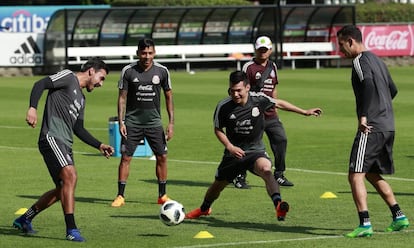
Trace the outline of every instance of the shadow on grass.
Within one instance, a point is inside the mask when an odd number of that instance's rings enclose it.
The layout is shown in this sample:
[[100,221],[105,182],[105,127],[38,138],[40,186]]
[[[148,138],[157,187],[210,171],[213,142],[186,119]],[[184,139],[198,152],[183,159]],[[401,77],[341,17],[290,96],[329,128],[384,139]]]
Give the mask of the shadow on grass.
[[[108,207],[113,200],[114,199],[91,198],[93,197],[75,197],[76,201],[77,202],[81,202],[98,204],[102,204],[107,205],[108,205]],[[36,195],[17,195],[17,197],[26,198],[36,200],[38,200],[40,196]],[[139,201],[134,201],[128,200],[129,203],[143,203]]]
[[[167,185],[187,186],[194,187],[204,187],[206,191],[207,189],[212,183],[214,179],[212,176],[211,181],[202,181],[184,180],[180,180],[168,179],[167,183],[169,184]],[[157,180],[155,179],[142,179],[144,180],[139,180],[147,183],[156,184],[157,184]],[[249,184],[250,188],[264,188],[264,182],[263,185],[257,185]],[[233,188],[236,189],[234,186],[232,183],[229,183],[227,187]],[[237,189],[237,190],[241,190],[239,189]]]
[[[213,217],[209,216],[194,220],[184,220],[183,224],[188,225],[207,225],[211,227],[238,229],[245,231],[266,232],[296,233],[305,234],[319,235],[326,236],[336,236],[340,233],[342,233],[349,230],[347,229],[329,228],[325,227],[293,226],[288,226],[289,222],[278,222],[275,218],[275,223],[260,223],[256,222],[234,221],[224,221],[220,219]],[[116,218],[146,219],[157,220],[159,216],[153,215],[136,215],[132,216],[120,215],[113,215],[109,217]]]
[[[213,180],[213,178],[211,182],[196,181],[190,180],[180,180],[168,179],[167,184],[168,185],[186,186],[199,187],[204,187],[207,189],[211,184]],[[139,180],[147,183],[156,184],[157,184],[157,180],[155,179],[142,179],[144,180]]]
[[[414,196],[414,193],[402,192],[394,192],[394,195],[397,196]],[[352,194],[352,192],[350,191],[340,191],[336,193],[340,194]],[[370,191],[366,193],[370,194],[377,195],[378,195],[378,192],[374,191]]]
[[[67,241],[64,236],[62,238],[56,237],[51,237],[41,236],[37,234],[39,233],[30,234],[22,233],[21,231],[14,228],[13,228],[11,224],[10,226],[0,226],[0,235],[17,236],[15,237],[30,238],[42,239],[55,240],[59,240],[67,242]],[[18,247],[18,245],[15,246]]]

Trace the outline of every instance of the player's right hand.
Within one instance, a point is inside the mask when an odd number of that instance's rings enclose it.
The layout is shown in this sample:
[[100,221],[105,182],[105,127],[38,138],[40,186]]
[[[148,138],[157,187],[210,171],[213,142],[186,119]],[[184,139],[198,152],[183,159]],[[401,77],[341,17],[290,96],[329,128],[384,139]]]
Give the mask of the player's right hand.
[[35,128],[35,127],[37,123],[37,111],[34,107],[30,107],[27,112],[26,119],[26,123],[33,128]]

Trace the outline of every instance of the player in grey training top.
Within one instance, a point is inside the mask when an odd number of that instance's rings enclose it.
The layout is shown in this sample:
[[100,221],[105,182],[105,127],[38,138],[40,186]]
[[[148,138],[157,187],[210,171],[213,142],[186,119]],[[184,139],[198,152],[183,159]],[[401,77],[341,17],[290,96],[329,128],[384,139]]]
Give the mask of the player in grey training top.
[[[143,39],[138,42],[137,56],[139,60],[123,68],[119,82],[118,111],[118,119],[120,124],[121,144],[121,151],[122,155],[118,170],[118,194],[110,206],[117,207],[122,207],[125,203],[124,193],[129,173],[129,166],[133,155],[137,147],[145,137],[148,142],[156,158],[156,175],[158,182],[158,204],[162,204],[169,199],[166,193],[167,169],[167,140],[171,139],[173,135],[174,119],[174,112],[173,99],[170,76],[167,68],[158,63],[153,60],[155,56],[155,47],[154,42],[150,39]],[[160,104],[161,92],[164,93],[166,108],[169,120],[166,130],[164,133],[161,119]]]
[[29,109],[27,113],[26,120],[29,125],[34,128],[37,123],[37,106],[44,90],[48,90],[43,117],[42,126],[38,143],[39,149],[48,168],[50,174],[56,186],[55,188],[43,194],[36,203],[21,216],[13,222],[13,226],[21,230],[26,233],[34,233],[31,222],[36,215],[56,202],[60,200],[64,214],[66,226],[66,238],[71,241],[85,242],[85,240],[80,234],[75,223],[74,213],[75,197],[74,197],[77,179],[77,174],[74,164],[72,148],[73,138],[73,133],[86,143],[98,149],[107,157],[111,156],[113,152],[113,148],[99,141],[90,134],[84,127],[84,120],[85,98],[82,91],[84,87],[89,93],[96,87],[102,86],[108,72],[108,68],[104,62],[97,58],[92,58],[83,65],[80,72],[76,73],[69,70],[64,70],[48,77],[43,78],[35,83],[31,92]]
[[389,208],[393,219],[391,224],[385,231],[399,231],[409,226],[409,221],[400,208],[391,187],[381,174],[394,174],[393,153],[393,147],[395,134],[394,117],[392,102],[397,93],[397,89],[384,62],[371,52],[367,51],[362,40],[362,33],[355,25],[346,25],[337,32],[340,51],[347,57],[353,59],[352,76],[352,85],[355,97],[358,126],[351,152],[349,162],[348,178],[359,219],[359,226],[345,236],[351,238],[372,236],[373,232],[368,211],[367,194],[365,179],[369,181],[383,199]]
[[156,62],[155,61],[149,70],[144,72],[144,69],[140,67],[137,61],[123,68],[119,82],[119,89],[127,92],[127,97],[125,119],[125,123],[127,126],[143,128],[157,127],[162,126],[160,107],[160,100],[161,90],[166,91],[171,91],[171,82],[168,69],[164,66]]

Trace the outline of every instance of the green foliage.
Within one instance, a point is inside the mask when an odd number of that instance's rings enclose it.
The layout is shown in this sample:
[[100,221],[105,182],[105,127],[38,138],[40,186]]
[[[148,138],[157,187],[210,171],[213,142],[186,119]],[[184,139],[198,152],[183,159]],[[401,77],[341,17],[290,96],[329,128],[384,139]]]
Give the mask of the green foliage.
[[251,5],[252,2],[245,0],[207,0],[209,1],[203,0],[106,0],[107,4],[111,4],[113,6],[216,6],[239,5]]
[[[354,99],[350,83],[351,68],[317,70],[313,69],[283,70],[279,72],[279,97],[304,108],[319,106],[325,111],[320,118],[306,117],[281,110],[280,114],[288,136],[287,175],[296,185],[291,188],[281,188],[282,197],[292,205],[285,222],[276,221],[272,204],[261,179],[250,174],[247,179],[252,188],[248,190],[239,190],[230,185],[222,193],[219,199],[214,203],[212,215],[198,220],[185,220],[180,226],[168,227],[162,224],[158,218],[159,207],[156,203],[158,189],[154,173],[154,161],[147,158],[133,158],[126,192],[126,205],[121,208],[111,208],[110,204],[117,192],[117,171],[119,158],[106,159],[99,155],[98,151],[76,140],[73,148],[78,176],[76,192],[76,222],[88,242],[81,244],[65,241],[65,226],[60,203],[56,204],[38,215],[33,222],[34,228],[39,232],[31,237],[26,237],[13,230],[11,224],[18,209],[30,207],[38,197],[54,186],[37,148],[37,140],[41,123],[33,130],[24,122],[31,86],[41,77],[2,77],[0,87],[0,156],[1,160],[0,187],[0,243],[2,248],[26,247],[86,247],[91,248],[114,247],[223,247],[256,248],[286,247],[293,248],[333,247],[338,248],[371,247],[412,247],[414,240],[411,226],[407,232],[389,234],[382,232],[391,221],[389,209],[372,187],[368,186],[368,201],[371,219],[375,232],[373,237],[354,240],[346,239],[342,235],[358,226],[358,219],[346,175],[349,152],[357,124],[354,110]],[[174,95],[176,123],[174,137],[169,143],[168,177],[168,195],[182,203],[187,211],[200,206],[205,190],[213,180],[216,167],[222,156],[223,147],[214,136],[212,122],[213,111],[218,101],[227,96],[227,82],[229,71],[197,71],[193,75],[183,72],[171,71]],[[412,116],[412,98],[414,91],[412,80],[412,68],[400,67],[390,69],[399,91],[394,103],[396,115],[397,134],[394,153],[396,175],[387,178],[392,185],[398,201],[407,216],[413,221],[414,211],[413,191],[414,174]],[[86,94],[87,102],[85,117],[85,125],[91,133],[103,141],[108,141],[108,117],[115,115],[119,72],[111,71],[103,87]],[[209,231],[215,238],[197,240],[194,236],[201,231]],[[328,191],[333,193],[339,198],[331,199],[320,199],[321,194]],[[41,119],[43,103],[38,110]]]
[[370,2],[363,4],[356,4],[356,23],[377,23],[414,22],[414,4],[385,3]]
[[[356,4],[356,23],[401,22],[414,22],[414,4],[386,3],[378,3],[378,1],[368,1],[364,4]],[[217,6],[240,5],[252,5],[253,1],[241,0],[104,0],[107,4],[111,4],[113,6]]]

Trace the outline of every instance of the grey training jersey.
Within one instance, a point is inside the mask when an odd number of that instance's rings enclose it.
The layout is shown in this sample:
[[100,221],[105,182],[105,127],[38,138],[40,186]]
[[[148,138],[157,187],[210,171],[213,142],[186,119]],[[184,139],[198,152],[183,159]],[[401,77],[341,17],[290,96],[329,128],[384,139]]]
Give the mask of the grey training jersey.
[[[247,152],[252,151],[265,151],[265,147],[262,141],[262,138],[264,130],[264,112],[270,108],[274,107],[276,103],[274,99],[269,97],[262,93],[249,92],[249,98],[247,102],[244,106],[235,103],[230,96],[228,97],[218,103],[214,115],[214,127],[220,129],[225,129],[226,135],[232,144],[239,147]],[[224,150],[226,155],[230,155],[228,151]]]
[[73,143],[73,131],[76,121],[84,118],[85,98],[80,87],[79,82],[75,74],[69,70],[63,70],[49,77],[52,82],[53,88],[50,88],[48,92],[48,96],[46,101],[41,130],[39,139],[43,139],[46,135],[51,136],[63,141],[67,145],[71,147]]
[[[365,51],[358,56],[353,60],[352,81],[353,90],[355,94],[357,117],[361,118],[363,106],[368,105],[367,117],[368,125],[374,126],[372,130],[374,132],[395,131],[394,120],[394,116],[392,104],[392,97],[396,95],[397,89],[384,62],[371,52]],[[363,97],[364,83],[365,85],[367,78],[374,83],[373,92],[371,99],[367,99]]]
[[148,71],[145,71],[135,62],[124,67],[122,71],[118,86],[120,90],[124,90],[128,92],[127,95],[125,119],[125,124],[128,126],[133,126],[143,128],[162,126],[160,108],[160,98],[161,90],[166,91],[171,90],[171,83],[169,71],[166,67],[156,62],[153,65]]

